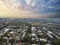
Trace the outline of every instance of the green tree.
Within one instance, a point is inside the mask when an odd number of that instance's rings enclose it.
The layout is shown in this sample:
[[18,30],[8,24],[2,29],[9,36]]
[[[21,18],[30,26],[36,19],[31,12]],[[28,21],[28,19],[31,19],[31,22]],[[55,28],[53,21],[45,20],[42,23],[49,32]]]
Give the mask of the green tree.
[[53,39],[52,42],[53,45],[60,45],[60,39]]

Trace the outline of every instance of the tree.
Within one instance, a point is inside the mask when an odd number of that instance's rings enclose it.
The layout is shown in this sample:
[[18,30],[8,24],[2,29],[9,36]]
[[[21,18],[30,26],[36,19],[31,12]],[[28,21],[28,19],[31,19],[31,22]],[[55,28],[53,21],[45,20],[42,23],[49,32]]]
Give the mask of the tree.
[[11,44],[12,45],[13,45],[13,43],[16,41],[14,39],[10,39],[9,41]]
[[7,40],[2,37],[0,37],[0,44],[5,43],[6,43]]
[[52,42],[53,45],[60,45],[60,39],[53,39]]

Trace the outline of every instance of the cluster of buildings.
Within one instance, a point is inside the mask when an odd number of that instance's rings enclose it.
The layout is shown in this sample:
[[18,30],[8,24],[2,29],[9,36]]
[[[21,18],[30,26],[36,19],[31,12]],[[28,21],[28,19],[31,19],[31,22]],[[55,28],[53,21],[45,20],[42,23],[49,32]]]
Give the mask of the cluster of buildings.
[[[49,23],[51,24],[43,23],[30,23],[26,22],[28,23],[17,21],[14,22],[13,20],[12,22],[10,22],[7,26],[3,27],[0,31],[0,44],[3,45],[54,45],[54,43],[51,43],[55,41],[53,40],[58,40],[56,41],[60,40],[60,31],[58,27],[57,29],[58,25],[56,24]],[[2,24],[2,26],[3,26],[3,25]],[[5,41],[4,42],[4,40],[5,40]]]

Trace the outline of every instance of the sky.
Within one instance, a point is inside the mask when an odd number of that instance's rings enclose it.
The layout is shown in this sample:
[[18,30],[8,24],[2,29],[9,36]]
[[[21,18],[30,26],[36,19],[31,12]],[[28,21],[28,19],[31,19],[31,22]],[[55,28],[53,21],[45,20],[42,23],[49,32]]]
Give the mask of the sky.
[[60,18],[60,0],[0,0],[0,18]]

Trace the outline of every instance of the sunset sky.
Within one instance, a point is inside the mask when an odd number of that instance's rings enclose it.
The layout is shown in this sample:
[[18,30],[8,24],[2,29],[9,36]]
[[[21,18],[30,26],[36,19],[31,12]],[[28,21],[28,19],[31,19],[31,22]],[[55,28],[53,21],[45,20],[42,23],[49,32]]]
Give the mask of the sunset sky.
[[0,18],[60,18],[60,0],[0,0]]

